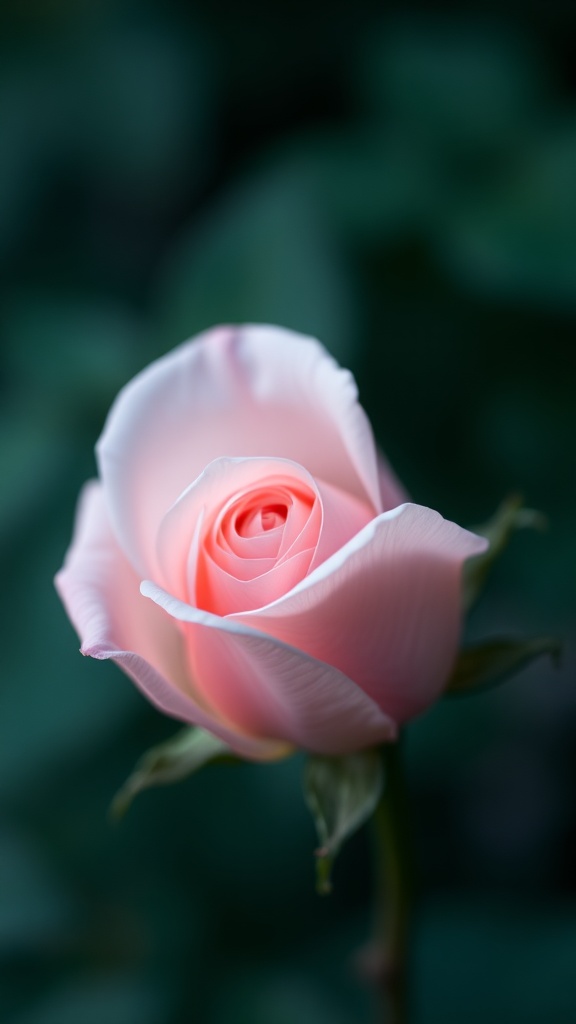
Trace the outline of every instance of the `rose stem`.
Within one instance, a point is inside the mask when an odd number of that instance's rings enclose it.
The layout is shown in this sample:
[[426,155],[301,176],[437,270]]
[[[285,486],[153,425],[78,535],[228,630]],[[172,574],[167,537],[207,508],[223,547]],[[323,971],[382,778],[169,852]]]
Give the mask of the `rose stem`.
[[405,786],[402,755],[403,747],[402,739],[382,746],[384,773],[384,790],[374,815],[375,849],[375,898],[376,902],[375,941],[377,960],[375,978],[383,1003],[383,1020],[388,1024],[408,1024],[408,967],[410,914],[412,901],[411,871]]

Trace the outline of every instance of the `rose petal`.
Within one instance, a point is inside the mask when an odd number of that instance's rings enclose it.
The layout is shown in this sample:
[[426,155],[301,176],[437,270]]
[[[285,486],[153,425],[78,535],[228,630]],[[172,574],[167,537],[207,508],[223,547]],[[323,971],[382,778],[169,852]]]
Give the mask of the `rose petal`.
[[310,572],[341,548],[367,525],[374,518],[368,506],[351,495],[345,493],[322,480],[315,480],[320,498],[322,513],[322,521],[318,543],[310,569]]
[[[316,481],[300,466],[286,459],[216,459],[179,498],[163,518],[158,533],[158,553],[162,579],[168,591],[185,602],[220,615],[257,608],[272,602],[293,588],[314,567],[338,550],[372,518],[370,508],[359,500],[322,481]],[[273,494],[281,489],[294,497],[285,525],[277,559],[244,557],[230,550],[230,543],[220,547],[214,537],[219,533],[218,524],[226,519],[230,505],[242,505],[243,495],[250,507],[253,494]]]
[[221,618],[184,604],[149,581],[144,581],[140,589],[171,616],[186,624],[189,655],[198,684],[211,701],[213,707],[251,733],[273,737],[315,752],[329,754],[346,753],[394,738],[396,731],[395,723],[377,707],[373,700],[337,669],[229,618]]
[[201,608],[212,612],[217,615],[226,615],[236,611],[247,611],[267,605],[294,587],[305,577],[314,554],[314,549],[305,549],[276,564],[249,580],[244,580],[227,571],[203,553],[198,557],[197,566],[196,604]]
[[82,642],[81,653],[100,659],[112,658],[133,680],[150,700],[164,712],[178,719],[205,728],[221,738],[242,756],[255,759],[271,759],[286,753],[286,746],[248,735],[208,711],[192,696],[183,641],[179,627],[155,605],[140,595],[138,578],[116,544],[108,522],[100,484],[92,482],[85,487],[79,503],[75,534],[63,568],[56,577],[56,587]]
[[461,572],[463,560],[486,549],[487,541],[444,519],[431,509],[408,503],[375,519],[344,547],[313,572],[292,591],[266,608],[233,616],[234,621],[269,634],[336,667],[351,678],[399,723],[426,708],[441,693],[456,654],[461,621]]
[[382,509],[375,447],[370,425],[357,400],[357,389],[350,373],[340,368],[317,341],[285,330],[267,326],[217,328],[180,347],[148,367],[121,391],[111,410],[97,449],[100,469],[113,528],[123,550],[140,573],[157,578],[156,532],[164,513],[210,462],[219,457],[271,456],[290,459],[305,466],[310,473],[370,503],[375,515]]

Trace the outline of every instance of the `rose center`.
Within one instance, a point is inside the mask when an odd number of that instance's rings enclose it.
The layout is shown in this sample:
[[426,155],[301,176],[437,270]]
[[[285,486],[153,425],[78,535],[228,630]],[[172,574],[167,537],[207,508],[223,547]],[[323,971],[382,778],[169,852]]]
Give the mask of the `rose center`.
[[288,513],[288,507],[284,504],[277,503],[254,508],[245,511],[238,516],[235,524],[237,533],[242,537],[253,537],[285,525]]

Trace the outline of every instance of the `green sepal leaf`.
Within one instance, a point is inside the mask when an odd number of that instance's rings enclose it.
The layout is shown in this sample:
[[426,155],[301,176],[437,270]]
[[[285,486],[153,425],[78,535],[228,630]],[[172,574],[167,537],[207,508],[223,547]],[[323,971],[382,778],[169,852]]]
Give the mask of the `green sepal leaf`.
[[311,755],[306,762],[303,782],[305,799],[314,819],[321,847],[315,851],[317,859],[317,890],[321,895],[331,892],[331,871],[334,860],[343,843],[367,821],[375,810],[383,789],[384,779],[382,760],[378,751],[373,749],[336,757]]
[[518,495],[511,495],[499,507],[491,518],[484,524],[472,528],[473,532],[488,538],[489,544],[487,551],[468,560],[464,566],[463,589],[463,610],[468,611],[480,596],[491,568],[508,544],[514,532],[523,528],[545,529],[547,524],[545,516],[536,510],[523,507],[523,498]]
[[504,681],[538,657],[548,654],[552,657],[556,666],[559,661],[561,646],[557,639],[550,637],[538,637],[529,639],[495,638],[461,650],[447,685],[445,693],[452,695],[461,695],[497,685]]
[[170,784],[184,779],[196,771],[208,762],[225,757],[235,757],[233,753],[225,743],[210,733],[195,727],[187,728],[181,730],[168,741],[147,751],[138,762],[134,771],[128,778],[115,797],[111,806],[111,814],[113,818],[119,819],[125,814],[136,795],[147,788]]

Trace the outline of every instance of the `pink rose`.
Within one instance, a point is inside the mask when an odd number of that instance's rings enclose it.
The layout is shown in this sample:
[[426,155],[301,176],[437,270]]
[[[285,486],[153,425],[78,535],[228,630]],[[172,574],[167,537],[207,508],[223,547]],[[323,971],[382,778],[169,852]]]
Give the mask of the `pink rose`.
[[487,542],[428,509],[408,502],[403,489],[377,450],[351,374],[339,367],[318,342],[272,326],[217,327],[153,363],[122,390],[112,408],[97,449],[101,480],[87,484],[81,498],[73,542],[55,584],[82,642],[82,653],[100,659],[113,658],[156,706],[168,714],[213,732],[241,755],[254,758],[276,757],[293,746],[328,754],[346,753],[394,738],[399,724],[423,711],[440,695],[456,655],[461,619],[461,575],[464,560],[484,550]]

